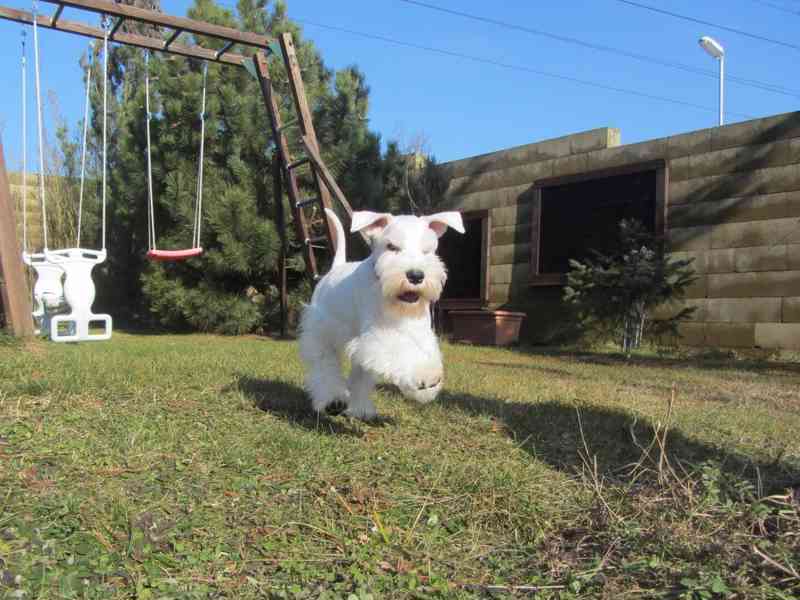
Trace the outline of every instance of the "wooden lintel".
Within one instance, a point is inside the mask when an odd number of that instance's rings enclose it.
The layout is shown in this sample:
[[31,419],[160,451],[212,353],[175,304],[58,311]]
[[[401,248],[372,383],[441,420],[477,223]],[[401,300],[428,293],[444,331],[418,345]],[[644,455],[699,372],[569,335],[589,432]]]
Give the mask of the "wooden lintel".
[[[117,43],[148,49],[167,52],[173,54],[239,66],[244,66],[244,62],[247,58],[238,54],[225,54],[217,58],[215,50],[210,49],[199,46],[190,46],[174,44],[164,51],[164,40],[151,37],[128,33],[117,33],[113,40]],[[71,21],[61,20],[52,26],[50,16],[37,15],[38,26],[101,40],[104,39],[104,33],[102,29]],[[29,12],[0,6],[0,18],[25,24],[32,24],[33,15]]]
[[212,24],[183,17],[179,17],[123,4],[119,4],[108,0],[43,0],[49,3],[64,5],[71,8],[80,9],[110,16],[121,17],[172,29],[178,29],[195,34],[203,35],[259,48],[267,48],[271,40],[266,36],[254,33],[244,32],[232,28]]

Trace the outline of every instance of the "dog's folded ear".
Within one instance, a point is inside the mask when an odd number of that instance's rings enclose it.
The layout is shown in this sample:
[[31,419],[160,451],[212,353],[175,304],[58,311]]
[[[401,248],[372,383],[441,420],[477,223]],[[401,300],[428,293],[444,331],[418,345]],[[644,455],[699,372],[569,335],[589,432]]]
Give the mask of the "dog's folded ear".
[[388,213],[379,213],[368,211],[357,211],[352,213],[351,222],[351,233],[362,231],[370,238],[382,232],[388,225],[392,218],[392,215]]
[[436,233],[437,237],[441,237],[446,231],[448,227],[453,229],[460,233],[465,233],[465,229],[463,223],[461,213],[456,211],[450,211],[446,212],[442,212],[423,217],[422,218],[428,222],[431,229]]

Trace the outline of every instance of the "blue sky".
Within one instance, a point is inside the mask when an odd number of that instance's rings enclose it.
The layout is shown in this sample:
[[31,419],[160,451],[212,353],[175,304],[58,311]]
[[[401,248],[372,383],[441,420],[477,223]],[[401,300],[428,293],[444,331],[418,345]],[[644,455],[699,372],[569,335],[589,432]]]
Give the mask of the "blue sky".
[[[370,126],[385,138],[408,144],[421,137],[440,162],[604,126],[620,127],[624,144],[716,125],[717,115],[717,81],[712,77],[666,67],[425,8],[398,0],[288,0],[289,16],[303,22],[305,35],[316,43],[330,69],[358,64],[371,88]],[[800,109],[800,0],[638,0],[645,4],[799,46],[791,48],[636,8],[618,0],[585,0],[488,2],[475,0],[424,0],[430,4],[550,33],[715,73],[718,65],[696,44],[700,35],[712,35],[726,47],[726,74],[791,89],[794,95],[780,94],[726,80],[726,123]],[[70,34],[41,30],[43,87],[55,91],[62,114],[73,124],[81,118],[83,93],[78,60],[88,40]],[[21,25],[0,20],[0,51],[4,93],[0,98],[0,125],[9,168],[18,169],[21,161],[19,45]],[[318,25],[355,31],[514,66],[509,68],[372,39]],[[643,95],[622,93],[537,74],[529,69],[633,91]],[[191,0],[161,0],[164,11],[184,15]],[[705,106],[706,110],[641,96],[660,96],[682,102]],[[30,9],[28,0],[3,0],[5,6]],[[33,109],[29,108],[29,141],[34,139]],[[74,11],[66,10],[63,18],[76,19]],[[42,4],[43,12],[52,13],[51,5]],[[219,4],[234,5],[236,0],[220,0]],[[33,99],[32,77],[28,91]]]

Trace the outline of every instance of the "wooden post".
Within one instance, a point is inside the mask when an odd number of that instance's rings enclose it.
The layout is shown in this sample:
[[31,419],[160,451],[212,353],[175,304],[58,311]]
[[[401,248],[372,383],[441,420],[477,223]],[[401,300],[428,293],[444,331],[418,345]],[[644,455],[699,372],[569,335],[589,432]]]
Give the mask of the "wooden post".
[[277,151],[273,156],[273,173],[274,197],[276,216],[276,222],[280,239],[280,245],[278,263],[278,273],[280,300],[281,320],[281,338],[287,338],[288,320],[287,276],[286,271],[287,245],[286,222],[283,201],[283,197],[282,174],[283,170]]
[[33,336],[33,327],[31,301],[21,256],[21,251],[16,230],[16,217],[6,170],[2,141],[0,141],[0,277],[3,281],[2,290],[2,300],[7,324],[12,334],[18,337]]

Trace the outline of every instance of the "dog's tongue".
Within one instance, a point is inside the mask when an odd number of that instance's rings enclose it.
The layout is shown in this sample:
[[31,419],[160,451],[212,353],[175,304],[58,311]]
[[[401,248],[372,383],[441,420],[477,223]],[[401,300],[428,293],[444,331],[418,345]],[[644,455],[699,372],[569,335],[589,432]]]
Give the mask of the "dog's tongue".
[[398,296],[401,301],[409,303],[413,303],[417,301],[419,297],[417,293],[408,291]]

